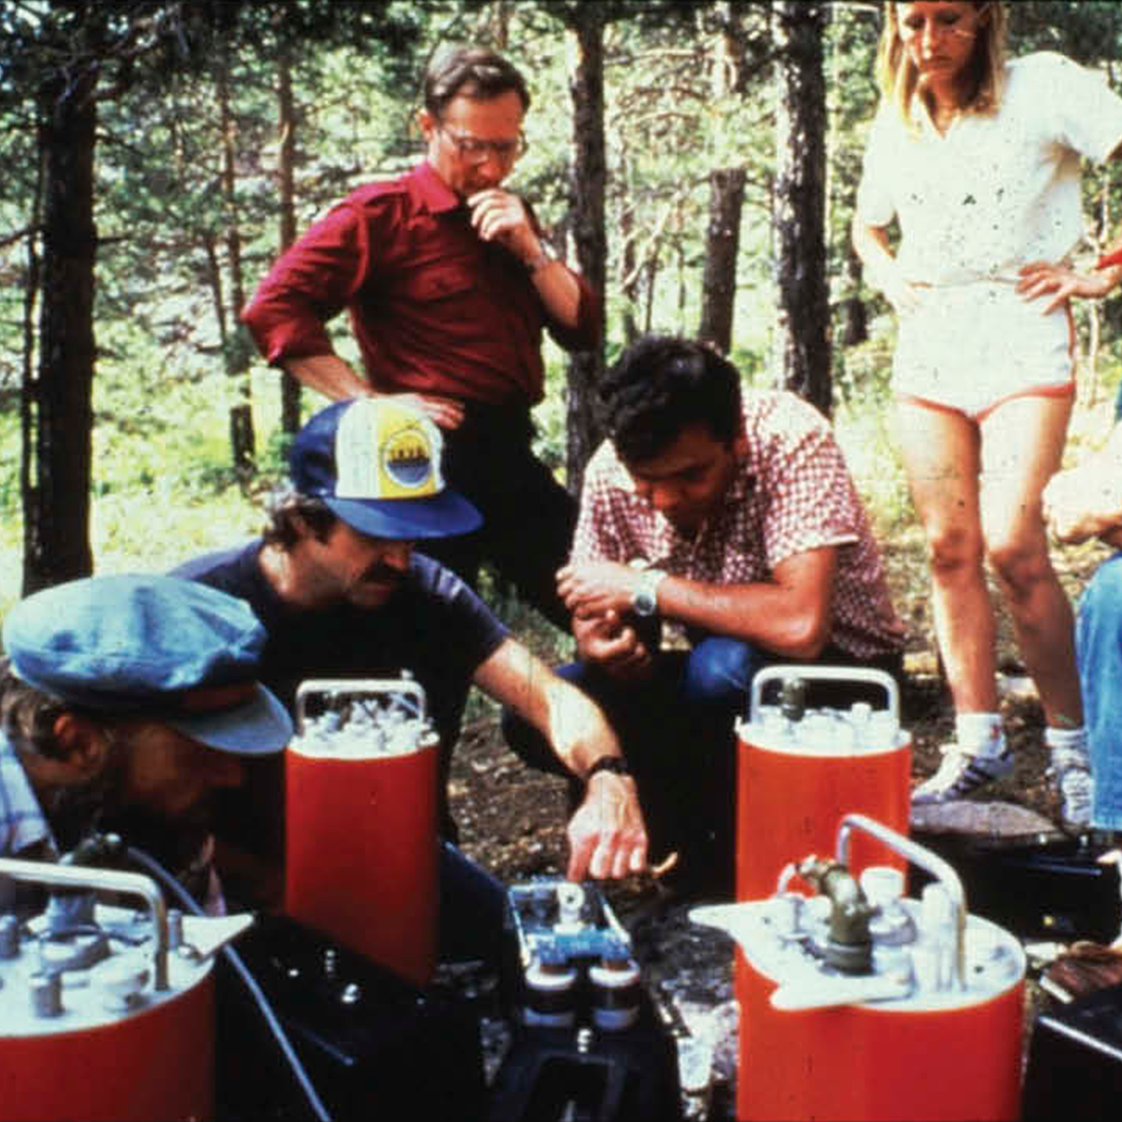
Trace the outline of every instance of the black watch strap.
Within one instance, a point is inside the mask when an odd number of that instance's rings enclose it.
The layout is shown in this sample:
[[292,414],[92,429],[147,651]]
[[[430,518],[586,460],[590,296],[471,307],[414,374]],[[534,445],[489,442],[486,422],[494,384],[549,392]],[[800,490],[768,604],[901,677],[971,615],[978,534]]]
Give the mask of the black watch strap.
[[631,775],[630,769],[625,759],[621,756],[602,756],[592,764],[585,776],[586,784],[596,773],[607,771],[619,775]]

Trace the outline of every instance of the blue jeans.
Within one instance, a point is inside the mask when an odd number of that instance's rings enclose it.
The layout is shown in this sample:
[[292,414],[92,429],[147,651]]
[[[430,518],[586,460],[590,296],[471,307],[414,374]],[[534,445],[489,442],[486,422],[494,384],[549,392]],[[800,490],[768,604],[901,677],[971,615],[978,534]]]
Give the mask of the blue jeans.
[[1094,792],[1091,821],[1096,828],[1122,830],[1122,554],[1117,554],[1102,564],[1086,588],[1079,604],[1076,631],[1077,660],[1090,747]]

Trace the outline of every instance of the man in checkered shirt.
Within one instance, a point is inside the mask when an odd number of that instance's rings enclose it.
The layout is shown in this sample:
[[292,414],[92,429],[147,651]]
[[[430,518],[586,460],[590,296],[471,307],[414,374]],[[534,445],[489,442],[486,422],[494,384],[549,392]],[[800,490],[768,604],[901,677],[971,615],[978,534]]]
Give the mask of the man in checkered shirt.
[[[744,713],[752,677],[771,662],[865,665],[900,674],[903,628],[890,603],[881,558],[856,489],[827,422],[813,407],[789,392],[741,390],[738,371],[714,350],[687,340],[651,335],[627,349],[599,388],[609,436],[588,464],[571,560],[559,573],[558,589],[571,613],[580,661],[559,671],[599,701],[621,738],[627,765],[636,777],[656,859],[661,845],[688,854],[695,871],[708,868],[714,888],[731,885],[735,720]],[[511,746],[537,767],[549,764],[533,737],[509,718],[506,723]],[[676,632],[685,642],[663,642],[664,635]]]

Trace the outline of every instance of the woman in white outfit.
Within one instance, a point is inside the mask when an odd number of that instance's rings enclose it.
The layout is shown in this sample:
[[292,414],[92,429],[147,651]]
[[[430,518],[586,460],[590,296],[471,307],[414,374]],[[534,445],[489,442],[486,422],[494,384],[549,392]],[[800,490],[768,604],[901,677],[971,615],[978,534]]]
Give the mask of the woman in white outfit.
[[[1038,688],[1065,820],[1078,825],[1088,821],[1091,783],[1073,643],[1072,610],[1050,563],[1040,495],[1060,461],[1074,394],[1074,352],[1070,297],[1103,298],[1122,278],[1122,266],[1086,274],[1074,271],[1068,258],[1083,235],[1079,160],[1111,158],[1122,144],[1122,102],[1099,76],[1052,52],[1005,61],[1005,11],[997,2],[887,3],[877,62],[882,101],[868,141],[852,237],[869,281],[882,289],[898,313],[899,333],[892,380],[899,447],[917,512],[925,530],[932,567],[933,608],[938,640],[956,711],[956,742],[946,747],[939,771],[912,793],[915,804],[959,798],[1012,769],[997,700],[994,613],[984,575],[987,558],[1008,601],[1022,657]],[[895,253],[888,231],[894,220],[900,229]]]

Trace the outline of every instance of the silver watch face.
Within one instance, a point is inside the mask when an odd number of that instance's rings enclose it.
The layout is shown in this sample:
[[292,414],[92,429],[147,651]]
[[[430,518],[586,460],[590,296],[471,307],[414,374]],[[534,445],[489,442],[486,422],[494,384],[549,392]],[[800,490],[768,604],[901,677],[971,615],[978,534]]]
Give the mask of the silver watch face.
[[646,617],[653,616],[657,609],[657,600],[655,595],[652,590],[645,588],[637,593],[633,599],[633,609],[639,616]]

